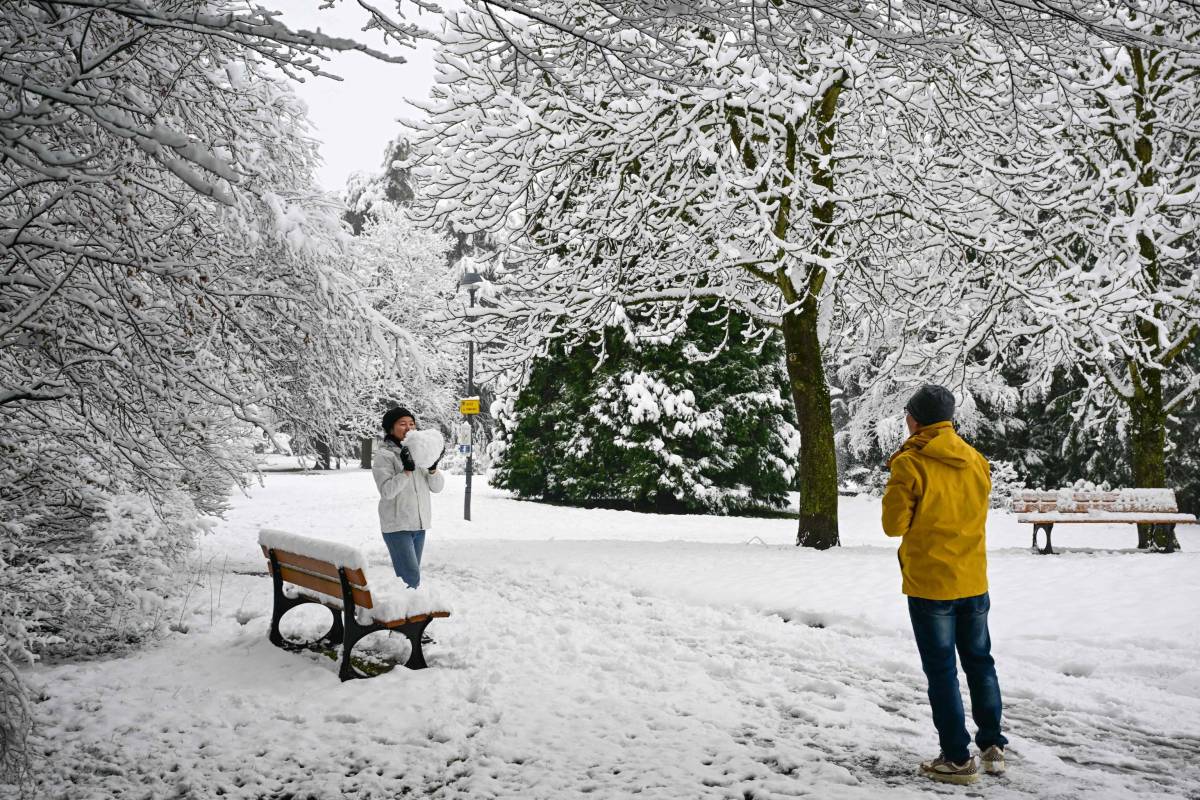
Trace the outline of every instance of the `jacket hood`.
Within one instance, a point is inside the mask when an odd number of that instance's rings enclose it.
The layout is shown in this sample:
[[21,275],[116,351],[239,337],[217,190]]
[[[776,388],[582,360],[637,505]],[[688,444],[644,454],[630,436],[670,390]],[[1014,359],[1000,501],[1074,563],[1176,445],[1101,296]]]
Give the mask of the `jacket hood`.
[[969,465],[971,449],[957,434],[951,422],[940,422],[919,429],[901,446],[900,450],[889,459],[888,466],[901,453],[912,450],[957,469],[964,469]]

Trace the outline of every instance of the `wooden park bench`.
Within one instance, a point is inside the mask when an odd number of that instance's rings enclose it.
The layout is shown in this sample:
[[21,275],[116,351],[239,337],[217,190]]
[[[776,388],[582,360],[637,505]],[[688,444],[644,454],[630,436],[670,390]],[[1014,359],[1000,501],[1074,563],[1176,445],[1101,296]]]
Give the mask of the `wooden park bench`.
[[[259,543],[267,559],[274,586],[273,608],[269,639],[272,644],[291,651],[342,647],[339,675],[342,681],[371,676],[361,674],[351,662],[353,648],[364,637],[380,630],[397,630],[411,643],[411,652],[405,666],[413,670],[427,667],[422,650],[422,635],[432,619],[450,617],[450,611],[441,604],[432,602],[421,591],[404,588],[394,592],[372,594],[364,570],[366,559],[360,550],[347,545],[264,528],[259,535]],[[322,604],[333,613],[333,622],[328,632],[314,642],[296,643],[283,639],[279,627],[282,617],[293,608],[310,603]]]
[[[1111,491],[1084,491],[1062,489],[1055,492],[1021,490],[1013,493],[1012,506],[1019,523],[1031,523],[1033,527],[1032,549],[1043,554],[1053,554],[1051,534],[1055,524],[1134,524],[1151,526],[1149,540],[1152,549],[1173,552],[1177,546],[1175,524],[1196,524],[1195,515],[1178,513],[1174,491],[1170,489],[1119,489]],[[1044,532],[1044,547],[1038,547],[1038,531]]]

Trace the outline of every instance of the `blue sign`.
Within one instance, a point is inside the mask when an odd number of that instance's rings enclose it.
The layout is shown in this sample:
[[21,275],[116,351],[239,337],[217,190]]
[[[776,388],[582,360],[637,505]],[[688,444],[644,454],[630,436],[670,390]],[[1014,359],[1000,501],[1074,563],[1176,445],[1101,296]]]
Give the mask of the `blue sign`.
[[468,444],[461,444],[457,446],[460,454],[472,454],[472,445]]

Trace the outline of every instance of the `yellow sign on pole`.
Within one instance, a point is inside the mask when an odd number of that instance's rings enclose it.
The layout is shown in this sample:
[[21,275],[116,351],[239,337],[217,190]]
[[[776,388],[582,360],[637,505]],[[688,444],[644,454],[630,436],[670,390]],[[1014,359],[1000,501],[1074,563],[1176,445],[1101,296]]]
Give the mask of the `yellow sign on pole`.
[[480,400],[477,396],[470,398],[465,398],[460,400],[460,413],[464,415],[474,415],[480,413]]

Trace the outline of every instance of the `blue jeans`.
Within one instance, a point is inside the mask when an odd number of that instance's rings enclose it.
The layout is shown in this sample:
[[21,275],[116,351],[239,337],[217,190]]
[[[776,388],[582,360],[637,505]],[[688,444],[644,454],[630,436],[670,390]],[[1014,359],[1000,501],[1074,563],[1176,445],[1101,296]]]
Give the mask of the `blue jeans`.
[[391,557],[395,573],[399,577],[411,588],[417,588],[420,583],[420,565],[425,537],[425,530],[385,532],[383,536]]
[[985,593],[974,597],[942,601],[908,597],[908,605],[914,633],[928,683],[928,695],[943,757],[958,764],[968,759],[970,738],[966,728],[955,660],[956,648],[967,680],[971,701],[972,715],[978,729],[976,743],[981,751],[993,745],[1005,746],[1007,742],[1001,731],[1002,701],[993,659],[990,653],[990,638],[987,622],[990,600],[989,595]]

